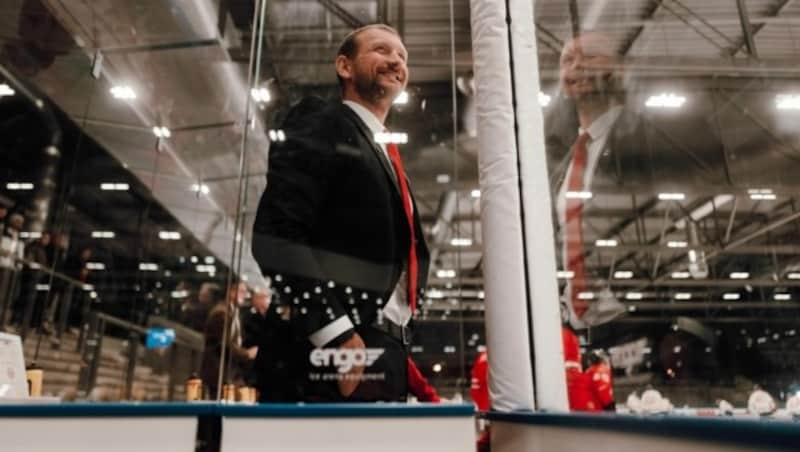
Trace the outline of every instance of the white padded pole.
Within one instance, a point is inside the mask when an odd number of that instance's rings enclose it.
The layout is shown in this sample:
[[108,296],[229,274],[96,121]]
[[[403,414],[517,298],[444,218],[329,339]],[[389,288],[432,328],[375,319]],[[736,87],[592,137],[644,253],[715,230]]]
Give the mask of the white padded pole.
[[519,179],[515,133],[509,45],[505,2],[501,0],[470,0],[479,152],[479,178],[481,193],[481,219],[484,249],[485,313],[488,355],[490,372],[489,387],[493,409],[500,411],[533,410],[535,406],[525,287],[523,233],[521,221]]
[[538,96],[540,91],[538,55],[534,21],[534,0],[509,0],[511,44],[511,50],[514,72],[513,76],[516,101],[517,137],[522,185],[523,219],[530,300],[535,364],[536,404],[539,410],[568,411],[568,400],[566,387],[556,271],[556,262],[550,188],[548,182],[546,149],[544,139],[544,120]]

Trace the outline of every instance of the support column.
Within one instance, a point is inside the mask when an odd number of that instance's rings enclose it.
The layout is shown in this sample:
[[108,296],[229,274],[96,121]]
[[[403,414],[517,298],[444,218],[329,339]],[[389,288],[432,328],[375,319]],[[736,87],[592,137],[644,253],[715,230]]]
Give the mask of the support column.
[[471,0],[471,13],[479,152],[478,156],[481,197],[481,219],[484,249],[485,314],[489,368],[489,384],[492,409],[500,411],[531,410],[535,408],[524,262],[524,251],[515,127],[508,33],[505,2],[501,0]]
[[543,117],[538,102],[539,82],[532,0],[471,0],[471,8],[479,151],[479,176],[481,191],[481,215],[484,249],[484,273],[486,300],[486,324],[490,374],[490,392],[493,409],[501,411],[544,409],[564,412],[568,407],[561,339],[555,251],[543,129]]

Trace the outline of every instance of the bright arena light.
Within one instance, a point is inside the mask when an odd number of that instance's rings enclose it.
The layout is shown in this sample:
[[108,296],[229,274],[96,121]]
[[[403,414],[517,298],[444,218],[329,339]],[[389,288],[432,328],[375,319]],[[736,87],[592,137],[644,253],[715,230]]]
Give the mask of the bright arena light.
[[651,108],[667,108],[674,109],[682,107],[686,101],[686,97],[678,95],[674,93],[664,93],[656,95],[650,96],[645,103],[646,107]]
[[775,96],[775,100],[776,108],[780,110],[800,110],[800,95],[796,94],[780,94]]
[[409,97],[408,92],[404,90],[397,96],[393,102],[393,104],[398,105],[404,105],[408,103]]

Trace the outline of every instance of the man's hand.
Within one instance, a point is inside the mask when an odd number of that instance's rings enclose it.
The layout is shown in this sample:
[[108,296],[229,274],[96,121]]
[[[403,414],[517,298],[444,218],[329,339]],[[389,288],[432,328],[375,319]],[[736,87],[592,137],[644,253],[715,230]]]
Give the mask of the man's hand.
[[[349,397],[355,390],[360,382],[360,377],[364,371],[364,366],[353,366],[351,370],[344,374],[341,374],[342,379],[338,381],[339,389],[342,396]],[[342,344],[339,348],[342,349],[365,349],[366,347],[360,336],[355,332],[352,337]]]
[[253,361],[251,360],[255,360],[256,357],[258,352],[258,346],[254,346],[247,349],[246,350],[247,359]]

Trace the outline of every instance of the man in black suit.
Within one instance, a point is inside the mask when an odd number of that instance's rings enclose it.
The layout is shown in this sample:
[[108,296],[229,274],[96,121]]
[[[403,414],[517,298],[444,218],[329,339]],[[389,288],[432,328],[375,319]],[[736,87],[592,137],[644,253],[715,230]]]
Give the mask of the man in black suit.
[[[587,32],[568,41],[561,52],[559,79],[563,102],[550,111],[546,127],[551,192],[554,198],[560,268],[570,275],[565,288],[570,325],[581,328],[609,319],[614,313],[598,313],[595,308],[600,304],[578,294],[592,291],[587,282],[590,275],[583,263],[588,254],[584,248],[586,219],[591,216],[592,203],[598,204],[597,193],[634,193],[645,199],[660,193],[684,193],[703,185],[723,184],[727,182],[722,145],[712,128],[703,118],[689,117],[681,111],[669,113],[646,113],[627,102],[623,73],[614,44],[603,33]],[[598,297],[613,298],[611,292],[603,289]]]
[[[409,321],[426,280],[429,259],[417,211],[395,144],[383,142],[384,122],[394,100],[408,83],[407,52],[396,30],[384,25],[370,25],[350,33],[344,40],[334,61],[343,99],[327,103],[317,99],[306,99],[291,110],[282,127],[286,140],[274,142],[270,148],[267,187],[261,199],[253,230],[253,254],[262,270],[291,310],[290,326],[291,336],[283,345],[287,350],[285,367],[293,383],[293,390],[280,396],[262,397],[262,401],[276,400],[333,401],[405,400],[407,389],[406,351]],[[260,355],[255,366],[261,369],[275,367],[274,363],[265,363]],[[262,386],[275,378],[264,371]]]

